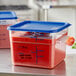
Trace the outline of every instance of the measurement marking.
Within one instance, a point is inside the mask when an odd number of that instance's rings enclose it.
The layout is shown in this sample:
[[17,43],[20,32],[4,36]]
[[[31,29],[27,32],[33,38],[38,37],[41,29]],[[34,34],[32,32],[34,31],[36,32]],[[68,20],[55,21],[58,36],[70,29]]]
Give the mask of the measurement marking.
[[[36,50],[42,52],[45,50]],[[37,52],[33,52],[31,53],[35,53]]]
[[[38,54],[37,50],[38,52],[37,47],[36,45],[36,64],[38,63],[37,52]],[[37,35],[35,36],[36,38],[36,43],[37,41]]]
[[45,50],[36,50],[42,52]]
[[38,63],[37,52],[37,45],[36,48],[36,65]]
[[39,57],[45,57],[43,56],[36,56]]
[[45,39],[38,39],[36,40],[41,40],[41,41]]
[[35,53],[37,52],[33,52],[31,53]]
[[18,53],[21,54],[25,54],[23,53]]

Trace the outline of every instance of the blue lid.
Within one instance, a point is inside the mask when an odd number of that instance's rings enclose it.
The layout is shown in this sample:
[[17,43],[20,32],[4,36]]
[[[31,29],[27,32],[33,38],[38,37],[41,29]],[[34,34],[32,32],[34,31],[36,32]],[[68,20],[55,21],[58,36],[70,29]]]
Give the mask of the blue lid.
[[37,21],[25,21],[20,23],[7,27],[9,28],[6,29],[14,31],[25,31],[34,32],[38,32],[51,33],[55,33],[60,31],[70,26],[72,24],[61,22],[51,22]]
[[11,19],[17,19],[17,17],[15,13],[16,12],[8,11],[0,11],[0,20],[4,20]]

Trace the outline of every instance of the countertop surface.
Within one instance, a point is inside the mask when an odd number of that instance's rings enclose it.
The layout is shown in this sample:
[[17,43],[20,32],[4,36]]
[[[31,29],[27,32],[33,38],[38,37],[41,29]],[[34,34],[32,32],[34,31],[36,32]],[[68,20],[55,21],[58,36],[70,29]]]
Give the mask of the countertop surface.
[[[0,49],[0,76],[6,76],[4,75],[11,76],[76,76],[76,53],[71,52],[73,53],[69,53],[67,52],[67,54],[65,60],[63,61],[57,66],[53,69],[49,70],[50,69],[46,69],[34,68],[27,67],[13,66],[11,62],[11,60],[10,49]],[[67,49],[68,52],[70,50],[68,49],[72,49],[70,48]],[[76,49],[72,50],[75,51],[76,51]]]

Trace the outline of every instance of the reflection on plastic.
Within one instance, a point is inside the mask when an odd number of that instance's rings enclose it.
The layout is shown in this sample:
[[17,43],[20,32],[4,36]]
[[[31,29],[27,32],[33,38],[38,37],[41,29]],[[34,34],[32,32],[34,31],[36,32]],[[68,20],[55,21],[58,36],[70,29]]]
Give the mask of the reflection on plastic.
[[13,72],[18,72],[22,74],[23,73],[28,74],[32,74],[36,75],[34,74],[39,75],[64,75],[65,76],[66,74],[66,66],[65,61],[62,61],[60,64],[53,69],[47,69],[33,68],[27,67],[13,66],[12,68]]
[[9,31],[7,29],[8,26],[11,26],[9,25],[0,25],[0,48],[10,48],[10,44],[9,37]]

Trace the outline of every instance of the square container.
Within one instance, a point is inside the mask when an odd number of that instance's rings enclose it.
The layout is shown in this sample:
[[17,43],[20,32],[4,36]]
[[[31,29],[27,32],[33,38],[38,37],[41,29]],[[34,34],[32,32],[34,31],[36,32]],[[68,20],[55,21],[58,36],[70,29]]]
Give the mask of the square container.
[[7,27],[16,23],[17,17],[15,13],[16,12],[6,11],[0,11],[0,48],[10,48],[9,34],[9,30],[8,32]]
[[9,26],[8,29],[10,33],[10,40],[11,46],[12,56],[12,60],[14,65],[23,66],[37,67],[44,68],[49,68],[49,69],[53,68],[57,65],[63,60],[64,60],[65,56],[66,46],[65,42],[67,37],[68,31],[69,30],[67,30],[70,25],[69,23],[59,22],[49,22],[33,21],[26,21],[19,23],[15,25]]

